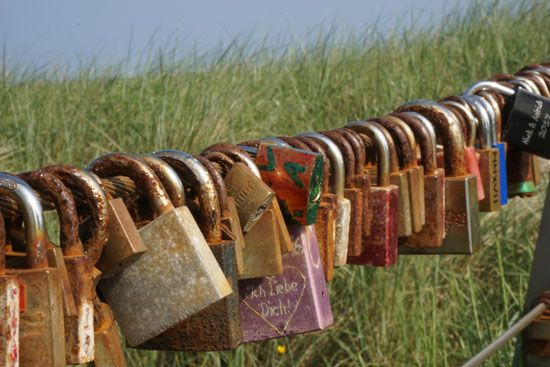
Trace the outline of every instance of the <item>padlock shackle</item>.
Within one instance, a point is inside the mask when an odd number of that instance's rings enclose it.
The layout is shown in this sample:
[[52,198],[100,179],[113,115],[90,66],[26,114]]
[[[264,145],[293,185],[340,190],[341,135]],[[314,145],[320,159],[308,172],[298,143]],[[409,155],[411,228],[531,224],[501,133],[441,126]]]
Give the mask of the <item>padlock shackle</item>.
[[255,176],[261,179],[261,175],[259,170],[256,166],[252,158],[238,146],[233,144],[219,143],[220,144],[215,144],[203,150],[200,154],[203,155],[216,151],[226,154],[229,157],[236,162],[240,162],[246,165],[252,172]]
[[461,99],[462,103],[454,100],[447,100],[440,102],[444,105],[449,107],[453,107],[459,110],[464,116],[469,129],[466,144],[469,147],[473,147],[475,143],[476,134],[479,123],[478,119],[473,113],[469,105],[467,106],[464,104],[468,104],[461,97],[457,97]]
[[371,118],[366,122],[372,123],[376,123],[382,130],[385,134],[389,134],[387,138],[392,141],[389,143],[390,151],[390,161],[394,161],[397,162],[397,169],[390,168],[392,172],[403,170],[410,168],[411,160],[411,149],[406,135],[399,127],[384,116],[382,117]]
[[356,174],[355,169],[355,160],[356,160],[353,148],[352,148],[350,143],[343,137],[339,134],[335,132],[331,131],[323,131],[321,133],[332,141],[338,148],[343,156],[345,172],[345,186],[349,188],[352,184],[352,177]]
[[396,125],[405,135],[408,141],[410,153],[409,155],[405,154],[403,158],[404,158],[404,163],[410,167],[414,168],[418,166],[416,159],[417,142],[414,134],[411,128],[404,121],[397,117],[392,115],[388,115],[383,117],[387,119],[387,120]]
[[59,220],[60,236],[60,246],[64,256],[80,256],[84,255],[84,250],[79,237],[79,219],[74,198],[70,190],[64,185],[62,181],[52,174],[42,170],[38,170],[20,173],[17,176],[29,184],[29,186],[41,196],[48,197],[52,200]]
[[326,146],[327,155],[331,163],[331,188],[334,194],[340,199],[344,198],[345,178],[345,169],[343,156],[337,145],[330,139],[320,133],[314,132],[305,132],[298,135],[299,136],[308,137],[321,142]]
[[434,101],[424,100],[416,100],[404,104],[396,109],[395,112],[414,111],[424,115],[432,122],[444,146],[445,175],[448,177],[462,177],[467,175],[465,163],[464,151],[465,147],[463,134],[459,123],[451,112],[443,105]]
[[526,89],[532,93],[538,94],[540,95],[541,94],[540,90],[536,84],[531,80],[523,76],[516,76],[513,78],[511,82],[515,81],[522,82],[529,87],[527,88]]
[[475,95],[472,97],[476,98],[476,96],[483,107],[487,112],[489,118],[491,146],[497,143],[498,139],[497,138],[497,111],[495,111],[495,106],[487,98],[480,95]]
[[39,199],[30,186],[24,181],[17,177],[0,172],[0,194],[6,195],[15,200],[22,215],[25,229],[26,251],[26,263],[29,268],[39,269],[48,267],[47,252],[49,243],[47,237],[42,207]]
[[531,70],[526,70],[522,72],[520,73],[522,74],[517,74],[517,75],[526,77],[534,82],[542,95],[545,97],[550,97],[550,91],[546,82],[539,71]]
[[159,216],[174,209],[174,207],[168,195],[162,186],[161,182],[150,167],[140,160],[135,158],[128,154],[116,153],[109,153],[97,158],[88,165],[84,170],[94,173],[102,178],[118,175],[127,176],[134,180],[141,193],[145,195],[153,211]]
[[177,150],[162,150],[153,153],[153,156],[160,158],[171,166],[178,174],[184,186],[188,186],[197,192],[200,210],[199,217],[200,215],[199,226],[204,236],[208,243],[216,243],[222,240],[221,217],[221,213],[219,199],[215,184],[205,167],[194,157],[190,154]]
[[225,182],[220,171],[216,167],[215,163],[211,161],[205,157],[198,154],[193,154],[193,157],[197,159],[204,167],[208,172],[213,181],[217,191],[218,195],[220,210],[222,211],[222,215],[229,212],[228,200],[228,196],[226,187]]
[[143,154],[136,157],[146,163],[155,173],[161,182],[174,206],[175,207],[185,206],[185,194],[184,187],[177,173],[168,163],[157,157]]
[[355,175],[363,175],[364,166],[366,163],[366,149],[360,135],[356,132],[350,129],[343,128],[339,128],[332,131],[338,134],[348,142],[352,148],[355,160],[355,170],[354,168]]
[[436,146],[437,142],[434,128],[427,118],[420,114],[415,112],[402,112],[393,114],[402,120],[414,133],[421,152],[421,162],[424,169],[424,175],[430,175],[434,174],[437,167],[437,151]]
[[381,125],[376,122],[371,120],[367,120],[366,123],[375,125],[385,136],[389,149],[389,153],[390,159],[389,164],[390,170],[390,174],[397,173],[399,172],[399,160],[396,147],[395,142],[388,130]]
[[262,142],[264,142],[270,144],[276,145],[282,147],[291,148],[291,145],[279,138],[275,137],[266,137],[259,140]]
[[515,93],[515,89],[507,87],[495,81],[483,80],[484,81],[479,81],[471,85],[462,95],[472,95],[482,90],[489,90],[498,92],[507,96],[513,96]]
[[209,160],[217,165],[220,169],[223,176],[226,176],[231,169],[235,164],[235,161],[234,161],[229,157],[225,154],[220,152],[209,152],[205,154],[202,155],[205,157]]
[[463,97],[464,101],[470,105],[474,111],[476,115],[479,122],[478,129],[478,134],[480,142],[482,148],[485,149],[491,148],[494,142],[492,139],[493,138],[492,131],[492,123],[491,118],[488,112],[485,107],[481,102],[482,97],[475,95],[464,95]]
[[5,224],[4,217],[0,211],[0,275],[4,275],[5,273],[5,267],[6,261],[5,257],[6,251],[5,245],[6,247],[6,229]]
[[387,137],[379,127],[372,123],[361,121],[356,121],[347,124],[346,127],[351,129],[359,133],[365,134],[371,138],[374,141],[377,152],[377,186],[386,186],[390,185],[390,148],[388,142]]
[[109,238],[109,218],[107,197],[101,186],[93,175],[73,166],[67,165],[52,165],[41,169],[58,177],[72,192],[74,197],[75,192],[82,193],[90,218],[90,222],[92,226],[88,239],[83,243],[84,251],[90,261],[94,264],[99,260],[101,253]]

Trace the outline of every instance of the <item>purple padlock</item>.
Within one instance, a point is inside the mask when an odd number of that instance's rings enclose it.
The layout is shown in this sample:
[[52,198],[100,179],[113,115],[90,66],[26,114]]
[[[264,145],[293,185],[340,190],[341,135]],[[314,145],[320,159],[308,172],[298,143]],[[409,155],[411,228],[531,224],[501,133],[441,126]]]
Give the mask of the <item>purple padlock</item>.
[[314,228],[312,225],[308,226],[292,224],[288,228],[294,244],[294,251],[283,255],[283,271],[281,275],[239,281],[241,326],[243,342],[250,342],[282,337],[325,329],[333,323],[333,317]]

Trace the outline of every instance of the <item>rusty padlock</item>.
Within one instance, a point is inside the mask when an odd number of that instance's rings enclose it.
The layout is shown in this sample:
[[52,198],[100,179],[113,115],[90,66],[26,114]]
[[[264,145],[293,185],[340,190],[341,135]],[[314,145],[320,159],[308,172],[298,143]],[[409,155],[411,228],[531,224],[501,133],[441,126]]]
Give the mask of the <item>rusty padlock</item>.
[[[19,365],[19,341],[20,307],[20,288],[19,284],[20,280],[15,276],[6,274],[5,266],[6,264],[5,258],[6,232],[3,214],[0,214],[0,362],[7,367],[14,367]],[[0,182],[0,194],[2,194],[1,184]]]
[[0,174],[0,194],[6,195],[15,200],[24,219],[26,258],[26,269],[7,269],[7,274],[17,276],[21,282],[21,289],[25,302],[20,316],[19,353],[19,363],[23,366],[65,366],[65,350],[63,314],[63,299],[62,282],[60,270],[49,266],[47,256],[49,244],[44,223],[42,207],[38,198],[27,183],[20,179],[6,174]]
[[79,221],[77,209],[71,191],[57,177],[46,171],[39,170],[18,175],[33,187],[43,196],[51,197],[58,215],[60,227],[60,244],[63,254],[62,260],[65,264],[68,273],[72,295],[76,308],[76,315],[65,315],[64,319],[65,327],[65,338],[66,364],[80,364],[94,361],[93,307],[93,285],[91,277],[93,266],[84,253],[84,249],[79,236]]
[[[155,219],[138,231],[148,249],[140,259],[112,277],[104,279],[99,284],[101,291],[112,310],[129,346],[140,345],[174,327],[193,314],[231,294],[231,288],[194,219],[186,206],[174,208],[153,171],[146,165],[130,156],[118,153],[111,153],[98,158],[89,165],[88,169],[101,177],[116,175],[128,176],[134,180],[142,193],[149,198]],[[197,288],[196,283],[200,282],[201,286]]]
[[429,253],[433,248],[437,248],[442,246],[445,233],[445,195],[444,170],[437,167],[436,154],[436,135],[432,124],[422,115],[415,112],[394,113],[412,129],[420,148],[420,157],[422,165],[424,168],[425,205],[426,221],[420,232],[414,233],[404,241],[400,242],[399,254],[420,254]]
[[172,203],[176,208],[185,205],[185,193],[183,185],[176,171],[168,164],[161,159],[152,155],[143,154],[138,156],[139,159],[143,161],[152,169],[159,179],[167,193]]
[[356,265],[366,265],[387,267],[397,263],[398,232],[397,225],[398,195],[398,186],[391,184],[390,173],[391,155],[387,136],[377,124],[366,122],[350,122],[346,127],[369,137],[374,141],[376,150],[377,162],[377,185],[370,188],[370,196],[369,201],[374,214],[372,219],[370,236],[363,236],[363,250],[361,256],[348,257],[348,263]]
[[[72,191],[73,195],[80,200],[78,208],[81,221],[80,227],[81,239],[88,262],[94,265],[100,258],[102,249],[108,242],[109,228],[108,203],[106,195],[97,181],[89,174],[75,167],[66,165],[54,165],[41,169],[57,176]],[[95,287],[98,280],[94,279],[93,297],[94,363],[95,367],[125,367],[126,363],[118,329],[111,311],[108,305],[100,301],[96,293]]]
[[363,190],[357,188],[354,179],[357,174],[356,167],[356,154],[350,143],[341,135],[334,131],[325,131],[321,134],[325,135],[335,143],[341,152],[344,158],[345,170],[345,180],[344,197],[350,201],[350,219],[348,241],[348,250],[345,257],[350,256],[350,248],[352,254],[360,254],[361,250],[363,229],[363,207],[364,203],[363,198]]
[[324,272],[326,281],[329,282],[334,278],[334,251],[336,228],[335,222],[337,206],[336,207],[337,198],[335,194],[330,193],[330,178],[331,174],[330,165],[330,160],[325,150],[315,139],[306,137],[278,137],[294,147],[301,149],[313,151],[319,154],[323,157],[323,180],[321,194],[321,202],[319,206],[315,227],[316,237],[318,241],[322,267]]
[[184,152],[173,150],[163,150],[153,154],[165,161],[175,169],[185,186],[189,191],[188,201],[196,201],[200,211],[196,214],[196,219],[202,232],[233,290],[232,294],[212,304],[183,321],[177,326],[139,346],[139,348],[161,350],[190,350],[197,351],[220,350],[227,350],[236,348],[241,343],[241,328],[239,314],[239,303],[236,274],[235,247],[234,239],[224,238],[221,223],[222,213],[220,208],[227,205],[220,203],[220,198],[226,198],[228,195],[219,195],[215,183],[204,166],[194,157]]
[[332,192],[337,196],[336,207],[335,233],[334,252],[334,267],[345,265],[347,260],[351,205],[350,201],[346,199],[344,194],[345,190],[345,163],[342,153],[336,144],[330,139],[322,134],[314,132],[306,132],[299,135],[317,140],[326,151],[328,157],[331,162],[331,182]]
[[398,108],[396,112],[412,111],[417,112],[427,117],[434,126],[437,134],[443,143],[445,167],[445,213],[446,233],[441,253],[452,254],[472,254],[480,246],[479,219],[479,208],[477,198],[477,188],[475,176],[468,174],[464,162],[464,138],[460,127],[453,114],[443,105],[432,101],[424,100],[410,102]]

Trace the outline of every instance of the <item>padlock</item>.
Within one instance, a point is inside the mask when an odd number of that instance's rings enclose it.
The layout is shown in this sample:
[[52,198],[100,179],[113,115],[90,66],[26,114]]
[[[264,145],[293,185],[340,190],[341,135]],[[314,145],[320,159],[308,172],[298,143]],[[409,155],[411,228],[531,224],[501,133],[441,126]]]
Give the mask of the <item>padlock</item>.
[[218,193],[221,213],[221,226],[225,236],[234,240],[236,271],[237,278],[241,276],[244,272],[243,248],[245,247],[244,237],[239,220],[235,204],[234,198],[228,195],[224,181],[222,176],[218,169],[216,169],[215,164],[206,158],[197,154],[198,155],[193,155],[204,167],[212,179]]
[[[281,274],[282,270],[281,248],[286,246],[281,245],[281,240],[279,235],[280,231],[277,227],[279,224],[269,203],[267,209],[263,211],[261,217],[255,221],[254,226],[246,233],[244,233],[243,260],[243,269],[242,273],[238,275],[238,279],[246,279]],[[240,175],[251,184],[245,185],[262,187],[265,185],[247,166],[240,162],[236,162],[221,152],[210,152],[206,154],[206,158],[217,163],[226,175],[230,172]],[[227,194],[231,196],[231,192],[228,188],[226,179],[225,181]]]
[[390,149],[387,136],[377,124],[368,122],[351,122],[345,127],[367,136],[375,142],[374,146],[376,150],[377,162],[376,186],[371,186],[369,201],[374,214],[372,219],[370,236],[363,236],[363,250],[361,256],[348,257],[348,264],[377,266],[386,267],[397,263],[398,231],[397,225],[398,193],[399,188],[391,183],[390,174]]
[[0,194],[9,196],[17,202],[20,211],[24,219],[26,258],[26,269],[7,269],[6,274],[17,276],[21,283],[21,290],[25,303],[20,315],[19,350],[19,363],[23,366],[65,366],[65,350],[63,314],[63,299],[62,282],[60,270],[48,266],[47,252],[50,245],[47,238],[42,209],[40,202],[29,185],[19,178],[5,174],[0,174]]
[[[398,196],[397,217],[398,229],[397,233],[398,237],[409,237],[412,233],[412,227],[410,201],[410,195],[409,182],[405,171],[400,170],[399,164],[400,164],[397,152],[396,144],[390,132],[381,125],[374,121],[368,120],[367,123],[373,124],[381,130],[386,136],[387,143],[390,150],[390,182],[398,187]],[[403,141],[407,141],[405,137],[400,137]]]
[[225,154],[235,161],[243,163],[242,164],[234,165],[224,177],[228,194],[235,198],[237,208],[239,215],[239,219],[244,233],[248,232],[261,217],[275,197],[275,193],[259,179],[261,176],[259,171],[250,157],[236,146],[229,144],[217,144],[207,148],[200,154],[206,157],[209,153],[216,152]]
[[[366,151],[367,150],[361,135],[352,130],[344,128],[334,130],[345,138],[351,145],[354,151],[354,155],[356,156],[356,173],[353,179],[353,185],[362,191],[363,201],[362,213],[363,213],[362,221],[363,231],[363,235],[368,236],[370,232],[372,216],[372,211],[369,204],[370,188],[370,182],[371,180],[369,170],[367,166]],[[354,256],[358,254],[350,253],[351,247],[348,247],[348,254]]]
[[330,160],[326,152],[317,140],[307,137],[300,137],[278,137],[282,140],[297,148],[316,152],[323,157],[323,178],[321,194],[321,202],[319,206],[316,222],[314,226],[320,254],[322,267],[325,275],[325,281],[330,282],[334,276],[334,250],[336,234],[337,198],[335,194],[330,193],[330,179],[331,175],[330,164]]
[[221,223],[222,214],[220,207],[226,205],[219,202],[220,198],[228,195],[219,195],[215,183],[204,166],[193,156],[177,150],[163,150],[153,154],[169,164],[175,169],[185,186],[189,190],[188,202],[196,201],[200,210],[196,217],[202,232],[232,288],[232,294],[212,304],[183,321],[177,326],[139,346],[138,348],[160,350],[173,350],[177,351],[188,350],[198,351],[219,350],[227,350],[236,348],[241,343],[241,329],[239,313],[239,300],[236,275],[235,247],[234,239],[224,238]]
[[88,166],[89,170],[100,177],[115,175],[128,176],[134,180],[142,193],[148,197],[156,218],[138,231],[148,249],[140,259],[113,276],[102,280],[99,285],[101,291],[112,310],[129,346],[138,346],[174,327],[187,318],[232,293],[231,288],[187,206],[174,208],[153,171],[146,165],[130,156],[118,153],[111,153],[98,158]]
[[275,193],[285,219],[289,223],[308,225],[315,222],[320,201],[320,194],[323,169],[322,157],[318,154],[294,149],[289,146],[274,145],[260,142],[255,153],[255,163],[259,170],[262,179]]
[[143,154],[138,156],[139,159],[143,161],[152,169],[159,179],[171,200],[175,208],[185,205],[185,194],[183,185],[175,170],[168,164],[155,156]]
[[[103,191],[107,194],[108,203],[109,231],[108,241],[103,250],[100,258],[95,266],[102,272],[104,277],[109,277],[119,272],[139,259],[146,251],[146,247],[130,214],[122,199],[113,197],[109,194],[105,186]],[[93,177],[97,178],[98,182],[102,183],[100,178],[91,173]]]
[[283,255],[284,268],[282,275],[239,281],[240,309],[241,321],[243,332],[243,342],[251,342],[322,330],[333,324],[333,318],[330,303],[314,229],[314,225],[306,226],[290,223],[289,228],[294,244],[292,252]]
[[[41,169],[58,177],[72,192],[74,197],[82,199],[78,208],[81,221],[80,227],[81,239],[87,259],[93,267],[101,257],[101,251],[108,242],[109,228],[108,203],[106,195],[97,181],[89,174],[75,167],[66,165],[54,165]],[[101,302],[95,291],[101,272],[94,266],[93,287],[93,311],[94,349],[94,366],[99,367],[125,367],[126,363],[118,329],[109,306],[105,303]]]
[[362,221],[363,217],[363,191],[355,186],[356,166],[356,158],[354,150],[349,142],[343,136],[336,132],[332,131],[325,131],[321,133],[333,141],[341,152],[344,158],[345,170],[345,180],[344,197],[350,201],[350,219],[348,241],[348,250],[346,254],[348,256],[361,253],[362,247],[362,243],[363,225]]
[[351,205],[350,201],[344,197],[345,187],[345,163],[341,152],[336,144],[329,138],[319,133],[313,132],[300,133],[300,136],[309,137],[317,140],[326,151],[331,163],[331,180],[332,192],[337,196],[336,207],[334,255],[334,266],[341,266],[345,265],[347,260]]
[[[12,275],[7,275],[5,268],[6,263],[5,258],[6,232],[4,218],[0,213],[0,362],[7,367],[14,367],[19,365],[19,350],[20,296],[19,279]],[[2,185],[0,182],[0,195],[3,194]]]
[[[440,101],[455,117],[462,117],[468,127],[467,132],[464,136],[465,138],[464,159],[467,172],[475,176],[476,177],[477,197],[478,201],[484,200],[486,196],[479,165],[479,155],[476,151],[475,146],[476,136],[478,128],[479,122],[477,118],[474,114],[470,105],[460,96],[450,96],[445,99]],[[437,164],[440,168],[444,167],[443,159],[441,159],[441,164]]]
[[[18,174],[18,177],[24,180],[35,192],[39,193],[39,197],[45,197],[51,204],[53,201],[53,208],[56,209],[59,217],[64,216],[70,207],[74,214],[76,209],[74,201],[70,192],[63,184],[63,183],[54,176],[47,173],[34,171],[35,172],[25,172]],[[65,316],[76,316],[78,311],[72,288],[72,284],[67,266],[64,260],[64,254],[59,246],[48,240],[49,246],[48,245],[47,255],[49,267],[59,268],[62,279],[63,300],[64,312]],[[63,243],[70,235],[70,228],[62,228],[60,232],[60,239]],[[67,205],[67,210],[58,210],[61,205]]]
[[372,120],[379,123],[390,132],[395,142],[399,142],[396,146],[397,153],[402,166],[402,171],[405,172],[409,189],[409,204],[411,219],[411,232],[414,233],[420,231],[425,222],[424,188],[423,171],[422,166],[418,166],[416,158],[416,142],[413,131],[401,120],[394,116],[389,115]]
[[436,135],[432,124],[424,116],[414,112],[403,112],[394,114],[410,127],[414,133],[420,149],[421,162],[424,169],[424,175],[425,193],[424,197],[426,218],[425,223],[420,232],[414,233],[404,241],[400,243],[399,254],[420,254],[429,253],[434,248],[442,247],[445,232],[445,193],[444,170],[437,167],[436,154]]
[[398,108],[396,112],[412,111],[417,112],[427,117],[434,126],[437,134],[443,144],[444,150],[445,172],[445,217],[446,233],[441,251],[447,254],[472,254],[480,246],[479,219],[479,208],[477,198],[476,176],[468,174],[464,162],[464,138],[458,122],[454,119],[454,115],[444,106],[435,102],[423,100],[409,102]]
[[93,266],[84,253],[84,249],[79,236],[79,220],[75,202],[70,190],[55,175],[40,170],[25,173],[18,175],[43,196],[49,197],[54,203],[58,215],[60,227],[60,244],[63,254],[62,260],[65,264],[70,282],[70,287],[76,308],[76,315],[65,315],[64,319],[65,327],[65,338],[66,364],[79,364],[91,362],[94,358],[93,311],[93,285],[91,277]]
[[499,150],[493,146],[496,144],[495,137],[492,130],[496,123],[489,115],[489,110],[492,106],[483,104],[483,102],[487,103],[483,98],[477,95],[463,95],[464,100],[471,105],[479,122],[478,126],[480,146],[476,151],[480,156],[479,164],[483,187],[485,194],[485,198],[479,202],[480,211],[485,212],[492,212],[500,210],[501,206],[500,201],[500,179]]

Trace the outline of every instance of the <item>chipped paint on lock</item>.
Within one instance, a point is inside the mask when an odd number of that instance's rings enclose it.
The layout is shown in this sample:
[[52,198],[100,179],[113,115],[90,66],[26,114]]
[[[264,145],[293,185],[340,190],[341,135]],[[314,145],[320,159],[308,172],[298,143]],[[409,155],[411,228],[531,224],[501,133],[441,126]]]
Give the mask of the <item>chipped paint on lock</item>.
[[78,337],[79,344],[78,348],[79,352],[79,359],[84,361],[85,360],[89,362],[93,361],[94,357],[94,336],[93,313],[93,307],[92,302],[83,302],[80,306],[79,314],[78,333],[79,339]]
[[15,367],[19,366],[19,290],[19,281],[14,279],[7,282],[5,290],[6,294],[6,304],[2,306],[6,316],[5,319],[6,324],[1,327],[5,331],[2,336],[5,341],[5,357],[4,366],[11,367]]

